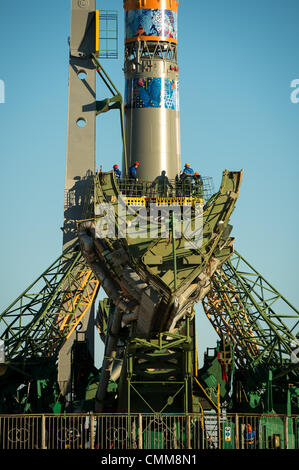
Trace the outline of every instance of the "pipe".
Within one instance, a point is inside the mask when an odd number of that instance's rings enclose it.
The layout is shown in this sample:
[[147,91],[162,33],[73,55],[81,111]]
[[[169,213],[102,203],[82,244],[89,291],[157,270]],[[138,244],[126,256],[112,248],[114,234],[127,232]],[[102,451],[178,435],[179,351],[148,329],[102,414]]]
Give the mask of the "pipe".
[[84,257],[87,261],[90,264],[95,261],[97,255],[94,248],[93,238],[95,233],[95,228],[93,222],[86,221],[81,223],[78,227],[78,236],[82,253]]
[[91,267],[94,273],[100,282],[108,297],[112,299],[113,303],[119,308],[120,308],[127,313],[131,313],[130,305],[121,298],[121,293],[118,288],[118,285],[114,282],[110,276],[109,272],[102,266],[98,263],[92,263]]
[[123,315],[122,322],[125,326],[126,326],[133,321],[137,320],[138,318],[138,314],[136,310],[134,313],[127,314]]
[[149,285],[144,282],[143,282],[139,275],[129,266],[126,266],[123,270],[123,274],[124,278],[123,280],[126,287],[126,288],[130,293],[136,300],[140,300],[143,293],[148,286]]
[[119,333],[121,326],[122,315],[123,313],[121,309],[117,307],[115,310],[111,324],[110,332],[107,337],[105,352],[100,380],[96,396],[96,411],[100,412],[103,408],[103,401],[105,397],[109,381],[111,377],[112,370],[115,358],[112,356],[116,354],[117,349],[117,345]]
[[79,225],[78,230],[78,235],[82,252],[84,257],[90,265],[94,273],[100,282],[108,297],[112,299],[115,305],[120,308],[127,313],[131,313],[131,310],[128,310],[128,304],[121,299],[121,293],[117,284],[111,277],[109,271],[102,265],[98,262],[94,262],[98,256],[95,250],[94,243],[92,236],[95,236],[95,227],[93,222],[84,222]]
[[[78,234],[81,246],[82,252],[89,264],[93,264],[93,269],[97,267],[97,272],[99,272],[98,263],[94,263],[94,262],[97,257],[97,250],[100,255],[104,257],[104,253],[106,249],[98,238],[95,238],[95,226],[93,222],[86,221],[80,224],[78,230]],[[123,277],[121,282],[125,290],[134,298],[139,301],[144,291],[149,286],[144,282],[142,281],[140,277],[130,266],[126,266],[123,270]],[[107,269],[105,275],[100,275],[101,279],[110,276]]]
[[111,380],[115,382],[117,381],[120,376],[122,368],[123,360],[121,359],[115,359],[113,365],[111,374],[110,379]]

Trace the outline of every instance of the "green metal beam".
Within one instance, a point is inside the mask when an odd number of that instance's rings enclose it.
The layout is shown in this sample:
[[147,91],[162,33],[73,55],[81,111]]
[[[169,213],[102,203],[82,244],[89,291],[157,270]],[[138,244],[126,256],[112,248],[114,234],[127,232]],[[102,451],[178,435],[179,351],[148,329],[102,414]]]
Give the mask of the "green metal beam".
[[244,358],[252,368],[260,364],[266,364],[274,369],[278,368],[281,373],[285,368],[290,366],[290,356],[292,352],[292,341],[296,341],[296,334],[299,324],[299,311],[255,269],[236,251],[228,262],[223,264],[221,268],[215,274],[212,279],[212,290],[203,301],[204,310],[220,335],[228,336],[238,344],[236,351],[239,356],[239,362],[244,364]]
[[68,299],[68,305],[79,305],[82,298],[88,288],[88,283],[84,288],[77,283],[77,275],[87,266],[76,243],[63,252],[64,253],[4,311],[0,315],[0,339],[4,341],[5,353],[7,362],[15,361],[21,362],[43,357],[56,356],[69,331],[68,325],[61,331],[58,320],[64,313],[73,316],[76,312],[76,307],[70,312],[64,310],[64,299]]

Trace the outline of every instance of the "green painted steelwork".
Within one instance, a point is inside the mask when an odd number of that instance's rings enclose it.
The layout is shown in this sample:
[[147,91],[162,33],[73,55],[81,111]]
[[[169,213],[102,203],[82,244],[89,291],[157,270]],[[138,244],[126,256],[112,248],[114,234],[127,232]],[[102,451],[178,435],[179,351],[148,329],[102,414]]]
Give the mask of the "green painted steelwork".
[[175,219],[174,214],[175,213],[171,212],[171,221],[170,219],[172,235],[173,257],[173,262],[174,282],[174,291],[178,290],[177,289],[177,261],[176,252],[175,233]]
[[[223,177],[223,181],[218,193],[205,204],[203,215],[203,238],[201,247],[190,252],[190,248],[184,248],[184,237],[175,240],[175,247],[177,258],[177,285],[180,294],[186,287],[185,282],[190,282],[211,260],[214,253],[221,263],[231,255],[232,250],[230,246],[232,241],[229,237],[229,231],[225,232],[228,222],[236,201],[242,176],[238,173],[232,173],[225,171]],[[137,238],[128,236],[126,245],[131,256],[136,260],[143,260],[143,265],[147,256],[162,257],[162,263],[146,265],[147,271],[161,280],[167,289],[173,290],[173,258],[172,247],[167,238],[161,237],[154,239],[149,236],[150,221],[146,233]],[[117,215],[118,207],[118,199],[121,194],[121,190],[112,172],[99,175],[95,182],[95,205],[107,202],[112,204]],[[194,255],[202,256],[193,264]],[[128,220],[134,221],[134,211]]]
[[233,391],[229,399],[231,409],[247,412],[251,410],[292,414],[299,411],[299,363],[293,359],[293,351],[298,341],[299,311],[236,251],[232,256],[212,277],[211,290],[203,300],[203,305],[205,312],[221,339],[229,342],[233,348],[234,370],[231,364],[225,363],[226,370],[230,369],[230,373],[233,378]]
[[[299,326],[299,311],[281,294],[236,251],[228,262],[223,264],[221,269],[216,272],[212,279],[213,289],[209,295],[204,299],[205,310],[217,331],[224,336],[228,336],[232,340],[237,339],[236,359],[240,365],[248,363],[253,369],[261,365],[275,368],[281,374],[293,373],[297,376],[299,372],[299,364],[292,364],[291,357]],[[212,301],[215,294],[219,302],[217,309]]]
[[59,352],[59,347],[68,331],[67,329],[62,333],[59,329],[59,325],[56,321],[61,310],[62,295],[66,288],[70,287],[75,278],[76,271],[86,266],[80,251],[73,246],[68,249],[0,315],[1,334],[0,337],[4,342],[7,362],[19,360],[22,362],[32,358],[55,356]]
[[192,411],[192,379],[193,375],[191,354],[192,350],[192,342],[189,329],[189,319],[186,319],[185,331],[180,334],[160,333],[156,339],[148,340],[134,338],[128,341],[124,357],[124,365],[117,390],[117,394],[120,394],[117,411],[122,413],[151,412],[160,414],[165,412],[172,413],[179,409],[183,412]]
[[93,295],[97,285],[82,256],[77,243],[62,252],[64,253],[0,315],[0,338],[4,342],[5,362],[0,365],[0,408],[7,412],[50,411],[61,409],[61,405],[58,401],[57,362],[59,353],[69,334],[76,324],[76,316],[78,316],[78,323],[86,308],[86,301],[91,292]]
[[[199,227],[203,240],[198,249],[192,244],[192,250],[174,235],[175,229],[179,223],[172,214],[174,222],[168,239],[160,235],[155,239],[150,236],[151,216],[147,220],[140,237],[135,237],[126,232],[124,238],[118,239],[117,232],[121,223],[119,200],[123,188],[113,172],[101,173],[95,176],[94,189],[95,223],[102,220],[97,211],[101,204],[107,204],[115,211],[110,217],[115,224],[115,236],[95,237],[92,221],[86,229],[86,222],[78,223],[79,237],[85,245],[87,236],[89,242],[83,250],[88,252],[88,259],[99,260],[91,263],[96,273],[104,265],[119,292],[118,297],[130,302],[134,302],[134,296],[123,274],[129,267],[145,281],[152,290],[158,289],[160,303],[155,316],[153,311],[143,312],[141,303],[139,310],[138,321],[150,329],[140,336],[134,322],[121,330],[120,338],[125,347],[114,350],[113,357],[105,357],[103,367],[107,370],[108,362],[115,364],[122,360],[122,370],[116,392],[110,394],[111,386],[106,385],[107,394],[104,409],[125,411],[142,410],[144,406],[151,410],[179,410],[185,412],[193,410],[193,377],[196,372],[194,368],[194,330],[191,336],[188,325],[186,335],[179,335],[177,342],[172,340],[175,324],[179,330],[185,327],[189,313],[193,316],[192,305],[202,298],[205,294],[212,272],[232,255],[232,240],[228,222],[238,196],[242,176],[242,172],[233,172],[225,171],[220,189],[206,204],[203,211],[203,228]],[[153,353],[154,343],[158,347],[161,334],[168,338],[163,347],[167,351],[177,348],[181,358],[180,364],[175,367],[172,373],[177,379],[172,382],[167,375],[169,371],[167,366],[158,381],[153,379],[156,363],[147,369],[153,372],[145,374],[147,378],[144,382],[144,371],[140,371],[139,355]],[[113,322],[114,310],[101,309],[99,324],[100,329],[107,345],[110,340],[107,312]],[[126,220],[134,224],[134,205],[129,207],[128,200],[122,199],[125,208],[128,212]],[[178,317],[172,316],[174,302],[183,302],[182,312]],[[150,389],[154,384],[158,387],[155,400],[151,403]],[[163,398],[159,392],[161,384],[169,389]],[[202,392],[198,387],[194,395],[197,404]],[[145,203],[144,209],[148,215],[151,208]],[[184,350],[183,343],[189,344],[190,351]],[[149,313],[152,317],[151,326],[148,322]],[[117,393],[118,403],[114,402],[113,398]],[[89,251],[93,243],[94,255]],[[152,199],[148,202],[155,204],[159,202]],[[141,197],[146,197],[147,193],[141,193]],[[173,391],[174,382],[178,388]],[[135,382],[134,375],[140,377]],[[101,387],[101,398],[104,391]],[[189,298],[185,293],[189,290]],[[136,382],[141,389],[136,388]],[[184,234],[184,241],[188,240]]]

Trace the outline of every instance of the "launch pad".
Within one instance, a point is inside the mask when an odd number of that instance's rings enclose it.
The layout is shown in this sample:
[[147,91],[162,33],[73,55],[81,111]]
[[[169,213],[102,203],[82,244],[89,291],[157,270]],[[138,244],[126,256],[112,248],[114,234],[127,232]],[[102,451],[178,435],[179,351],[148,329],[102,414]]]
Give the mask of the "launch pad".
[[[186,172],[181,174],[177,32],[178,0],[124,0],[126,33],[125,42],[125,100],[99,61],[99,15],[94,0],[84,1],[71,0],[71,18],[68,139],[62,255],[0,315],[2,350],[0,372],[0,428],[4,430],[0,448],[98,448],[147,449],[261,448],[299,448],[299,372],[297,356],[299,312],[235,250],[230,219],[240,193],[243,172],[224,170],[219,190],[215,192],[211,178]],[[123,145],[122,174],[95,169],[96,118],[111,110],[119,110]],[[206,352],[203,366],[199,369],[196,336],[196,306],[199,302],[219,337],[217,345]],[[94,324],[105,347],[103,361],[99,371],[94,365]],[[95,98],[97,74],[113,96],[99,101]],[[100,289],[105,295],[98,300]]]

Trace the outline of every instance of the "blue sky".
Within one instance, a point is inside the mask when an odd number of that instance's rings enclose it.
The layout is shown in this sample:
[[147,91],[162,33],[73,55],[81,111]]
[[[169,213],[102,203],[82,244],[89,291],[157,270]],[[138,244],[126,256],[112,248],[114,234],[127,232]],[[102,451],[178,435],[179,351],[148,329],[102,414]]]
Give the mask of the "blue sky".
[[[298,252],[298,163],[299,105],[291,102],[291,81],[299,78],[298,45],[299,1],[293,0],[181,0],[179,11],[179,47],[182,163],[187,161],[202,174],[214,178],[215,188],[219,187],[223,170],[245,170],[239,201],[232,218],[236,249],[294,305],[299,307],[299,293],[297,278]],[[0,2],[0,78],[5,84],[5,103],[0,103],[1,207],[2,221],[1,240],[2,252],[0,272],[1,290],[0,311],[11,302],[57,258],[61,251],[62,237],[65,162],[67,138],[68,74],[68,39],[70,27],[70,5],[68,0],[54,0],[50,2],[14,0],[14,9],[9,2]],[[108,170],[113,162],[121,162],[121,145],[118,113],[111,112],[100,117],[97,124],[97,163]],[[124,91],[123,64],[123,13],[121,0],[97,1],[97,8],[119,10],[119,60],[103,61],[103,65],[119,89]],[[212,346],[215,336],[204,319],[200,319],[199,330],[206,332],[202,344]],[[98,99],[109,97],[99,81]]]

